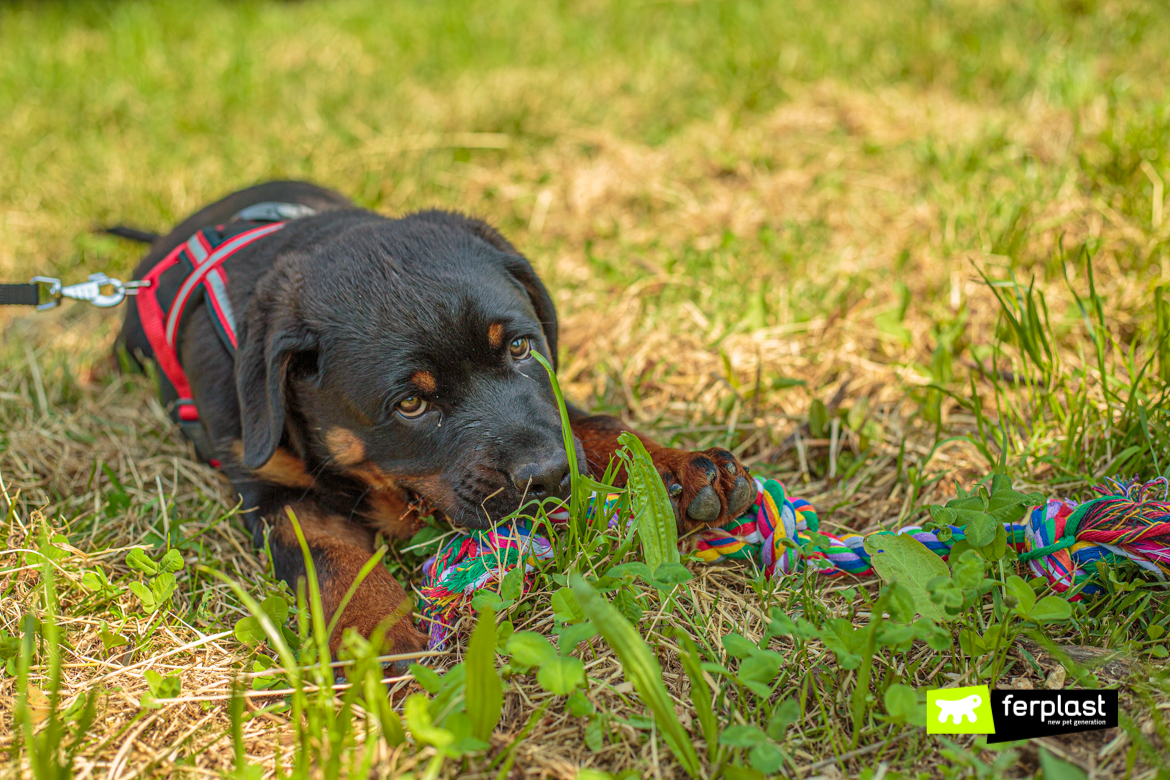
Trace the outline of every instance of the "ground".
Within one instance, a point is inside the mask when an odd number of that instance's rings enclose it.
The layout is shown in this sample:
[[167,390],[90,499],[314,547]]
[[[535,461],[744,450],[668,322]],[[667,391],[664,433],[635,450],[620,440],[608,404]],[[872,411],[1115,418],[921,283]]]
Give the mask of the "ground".
[[[1102,477],[1164,475],[1170,318],[1160,291],[1170,278],[1168,51],[1170,16],[1160,5],[1130,2],[749,3],[377,3],[346,0],[329,3],[9,3],[0,14],[0,281],[47,273],[73,282],[96,270],[126,277],[140,250],[90,228],[117,222],[161,230],[216,196],[267,178],[311,178],[387,215],[432,206],[470,211],[496,224],[532,261],[552,291],[562,320],[560,381],[569,396],[685,447],[728,446],[758,475],[778,478],[818,508],[825,531],[860,534],[925,521],[927,510],[998,470],[1019,490],[1084,500]],[[354,759],[376,773],[576,777],[579,768],[665,778],[685,772],[629,678],[631,664],[600,639],[580,647],[588,683],[571,698],[552,693],[507,652],[502,715],[487,749],[444,761],[408,716],[407,742],[378,737],[379,699],[400,711],[413,678],[338,710],[329,694],[253,691],[233,710],[232,680],[274,655],[235,636],[247,602],[281,592],[243,532],[221,477],[195,461],[144,377],[117,374],[107,362],[120,314],[71,303],[51,312],[0,311],[0,480],[3,484],[0,571],[0,748],[0,776],[48,776],[56,745],[73,747],[78,777],[198,776],[286,765],[299,752],[301,773],[344,777]],[[759,723],[788,775],[861,776],[1155,776],[1167,753],[1165,592],[1122,571],[1068,620],[1033,626],[991,666],[948,624],[952,648],[869,649],[862,673],[825,637],[773,636],[763,644],[785,657],[769,693],[758,696],[711,664],[743,670],[724,635],[764,638],[771,608],[819,625],[872,626],[878,578],[765,582],[750,565],[691,565],[686,599],[634,581],[613,595],[656,656],[676,716],[699,749],[700,774],[749,777],[768,762],[727,734]],[[888,688],[979,682],[1015,687],[1121,685],[1122,728],[990,749],[968,736],[944,742],[895,716]],[[185,558],[172,596],[153,611],[128,585],[156,579],[125,562],[135,546],[157,563],[171,546]],[[565,583],[549,570],[501,624],[550,635],[561,623],[549,595]],[[678,628],[700,644],[723,744],[711,750]],[[386,560],[403,582],[416,582],[425,549],[396,546]],[[989,597],[965,614],[980,633],[1003,609]],[[41,619],[35,654],[18,648],[25,614]],[[604,559],[563,547],[556,563],[589,569]],[[429,664],[440,672],[465,657],[463,638]],[[66,730],[28,742],[66,708]],[[179,679],[170,690],[145,670]],[[92,690],[96,717],[82,714]]]

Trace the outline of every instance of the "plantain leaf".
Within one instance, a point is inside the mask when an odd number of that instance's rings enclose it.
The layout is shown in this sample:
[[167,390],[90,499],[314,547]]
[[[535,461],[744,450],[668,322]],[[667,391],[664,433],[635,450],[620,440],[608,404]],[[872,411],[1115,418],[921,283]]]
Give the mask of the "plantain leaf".
[[687,773],[694,777],[700,774],[699,759],[689,735],[679,722],[671,699],[664,684],[659,662],[633,626],[607,601],[594,590],[578,572],[571,572],[570,585],[586,617],[594,624],[618,657],[627,678],[654,715],[658,728],[668,745]]
[[935,577],[950,577],[950,572],[945,563],[920,542],[909,535],[877,534],[865,539],[865,548],[872,556],[871,563],[881,578],[887,582],[896,581],[911,593],[917,613],[936,621],[945,621],[951,618],[931,600],[927,585]]
[[650,570],[656,572],[665,563],[680,563],[677,545],[677,526],[674,511],[661,476],[642,442],[632,433],[625,431],[617,439],[628,451],[626,464],[632,511],[638,534],[642,542],[645,560]]

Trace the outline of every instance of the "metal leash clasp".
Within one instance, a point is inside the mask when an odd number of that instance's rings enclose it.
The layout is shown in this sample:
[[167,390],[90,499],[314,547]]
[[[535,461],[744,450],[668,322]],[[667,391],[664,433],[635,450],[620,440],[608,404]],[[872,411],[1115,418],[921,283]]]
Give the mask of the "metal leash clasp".
[[[48,277],[33,277],[31,283],[40,285],[40,298],[42,302],[37,305],[37,310],[46,310],[58,306],[63,298],[67,298],[88,302],[100,308],[106,308],[115,306],[122,302],[127,295],[136,295],[139,288],[149,286],[150,282],[146,280],[125,282],[102,273],[90,274],[87,282],[63,286],[59,279]],[[109,292],[102,291],[109,288]]]

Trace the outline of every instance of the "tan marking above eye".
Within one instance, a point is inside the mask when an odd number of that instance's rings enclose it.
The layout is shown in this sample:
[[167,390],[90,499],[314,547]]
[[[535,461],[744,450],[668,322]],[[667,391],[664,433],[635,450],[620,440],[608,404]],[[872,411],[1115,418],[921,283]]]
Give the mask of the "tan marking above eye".
[[365,459],[366,452],[364,443],[353,431],[339,427],[331,428],[326,434],[325,439],[326,446],[336,463],[343,466],[351,466],[361,462]]
[[422,391],[426,393],[432,393],[436,391],[437,387],[437,381],[433,374],[427,371],[416,371],[411,377],[411,381]]
[[492,323],[488,329],[488,340],[490,345],[493,349],[497,349],[501,347],[503,343],[504,327],[502,323]]

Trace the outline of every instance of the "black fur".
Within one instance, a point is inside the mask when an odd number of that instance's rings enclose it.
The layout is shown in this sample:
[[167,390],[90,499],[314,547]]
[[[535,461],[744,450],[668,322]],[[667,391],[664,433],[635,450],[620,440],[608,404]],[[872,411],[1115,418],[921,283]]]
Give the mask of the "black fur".
[[[248,205],[269,201],[300,203],[318,209],[318,215],[296,220],[233,257],[228,291],[238,318],[239,349],[234,361],[216,337],[206,307],[198,305],[184,317],[179,350],[207,433],[226,472],[249,506],[269,515],[290,497],[288,487],[268,485],[253,475],[281,446],[300,459],[314,479],[313,498],[354,518],[363,515],[362,499],[371,488],[335,462],[324,435],[335,428],[353,432],[361,439],[367,461],[411,494],[432,503],[455,523],[482,528],[516,508],[526,491],[509,477],[532,463],[565,457],[559,417],[547,375],[534,359],[512,361],[507,349],[511,339],[524,337],[551,362],[556,360],[557,317],[550,296],[528,262],[497,231],[481,221],[446,211],[424,211],[394,220],[357,208],[337,193],[299,182],[273,182],[236,193],[200,211],[155,244],[134,275],[138,278],[199,228],[220,224]],[[410,377],[423,370],[438,380],[435,391],[425,395],[432,409],[416,421],[395,412],[395,402],[418,391]],[[120,338],[132,355],[149,358],[151,349],[131,307]],[[488,327],[497,321],[505,326],[502,348],[488,344]]]

